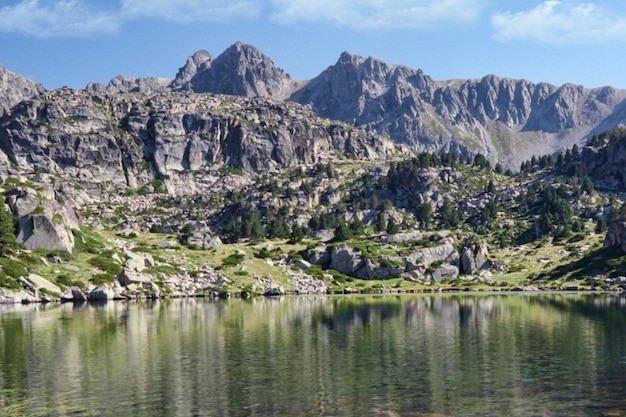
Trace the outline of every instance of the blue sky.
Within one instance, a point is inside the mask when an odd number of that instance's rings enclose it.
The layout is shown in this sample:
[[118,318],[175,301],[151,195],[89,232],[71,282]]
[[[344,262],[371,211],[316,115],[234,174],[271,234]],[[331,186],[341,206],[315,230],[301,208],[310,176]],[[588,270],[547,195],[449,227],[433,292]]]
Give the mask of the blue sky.
[[421,69],[436,80],[479,78],[489,74],[559,85],[569,82],[590,87],[609,85],[626,89],[626,5],[622,1],[513,0],[154,0],[1,0],[0,8],[0,64],[43,84],[47,88],[66,86],[81,88],[91,81],[106,83],[116,75],[173,77],[189,55],[202,48],[216,56],[237,40],[254,45],[296,79],[312,78],[337,61],[342,51],[379,58],[387,62]]

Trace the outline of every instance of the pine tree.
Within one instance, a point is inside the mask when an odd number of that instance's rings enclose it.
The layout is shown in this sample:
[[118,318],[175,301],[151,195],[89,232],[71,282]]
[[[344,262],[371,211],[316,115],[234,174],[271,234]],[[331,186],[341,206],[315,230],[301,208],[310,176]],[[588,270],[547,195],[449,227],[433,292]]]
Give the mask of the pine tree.
[[14,232],[15,228],[14,221],[13,217],[7,209],[4,203],[0,203],[0,255],[4,255],[9,254],[16,249],[17,245],[16,237]]
[[391,235],[392,234],[397,234],[400,230],[399,226],[398,225],[393,218],[394,217],[390,217],[389,221],[388,221],[386,229],[386,233]]

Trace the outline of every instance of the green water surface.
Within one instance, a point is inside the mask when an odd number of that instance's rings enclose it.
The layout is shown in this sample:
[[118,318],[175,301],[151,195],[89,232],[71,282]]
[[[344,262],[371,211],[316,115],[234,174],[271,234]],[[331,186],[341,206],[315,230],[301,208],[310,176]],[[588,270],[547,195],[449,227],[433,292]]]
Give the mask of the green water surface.
[[359,416],[626,416],[626,297],[597,294],[478,294],[404,295],[260,298],[249,300],[181,300],[146,302],[111,302],[99,305],[0,305],[0,416]]

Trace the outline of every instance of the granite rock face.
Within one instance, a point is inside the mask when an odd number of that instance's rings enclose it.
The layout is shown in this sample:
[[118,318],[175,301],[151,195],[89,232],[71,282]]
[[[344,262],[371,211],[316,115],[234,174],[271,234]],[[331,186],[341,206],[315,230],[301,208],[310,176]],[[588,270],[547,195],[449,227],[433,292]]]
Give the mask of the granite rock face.
[[0,65],[0,114],[8,110],[21,101],[38,95],[45,90],[43,86],[28,79],[16,73],[7,70],[4,66]]
[[0,120],[0,149],[8,163],[0,165],[5,171],[12,165],[24,172],[33,172],[34,168],[47,175],[61,174],[80,182],[90,194],[102,193],[106,188],[117,191],[146,185],[155,178],[174,182],[191,171],[206,170],[224,165],[250,172],[279,169],[334,160],[338,154],[365,160],[386,158],[396,150],[392,142],[371,132],[341,123],[330,123],[299,104],[256,98],[168,92],[145,95],[88,92],[61,89],[48,92],[38,98],[22,102]]
[[41,197],[31,188],[15,188],[7,191],[5,198],[13,215],[17,221],[17,241],[27,249],[61,250],[71,252],[74,246],[74,237],[71,230],[80,228],[80,220],[75,207],[70,201],[62,198],[56,199],[56,196]]

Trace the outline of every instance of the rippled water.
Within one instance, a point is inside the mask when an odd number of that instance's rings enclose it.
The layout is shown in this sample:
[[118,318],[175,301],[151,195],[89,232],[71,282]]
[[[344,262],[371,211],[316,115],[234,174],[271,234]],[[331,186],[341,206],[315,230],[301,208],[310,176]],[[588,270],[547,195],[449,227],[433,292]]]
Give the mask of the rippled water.
[[19,416],[266,416],[577,416],[626,415],[626,402],[626,297],[588,294],[451,295],[296,297],[214,301],[184,300],[136,303],[117,302],[100,305],[0,306],[0,415]]

